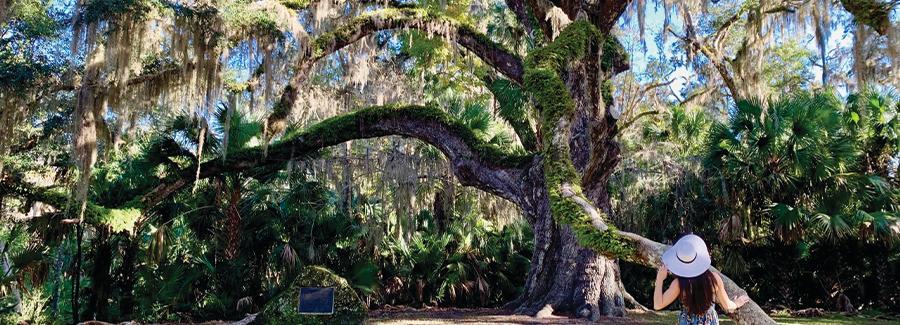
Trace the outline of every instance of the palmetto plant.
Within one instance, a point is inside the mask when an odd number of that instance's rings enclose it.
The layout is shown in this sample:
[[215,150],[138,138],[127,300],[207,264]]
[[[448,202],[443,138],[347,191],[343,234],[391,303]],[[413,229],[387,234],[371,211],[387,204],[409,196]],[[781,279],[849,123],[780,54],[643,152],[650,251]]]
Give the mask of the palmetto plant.
[[[730,216],[720,223],[720,234],[723,239],[755,240],[772,235],[783,241],[790,242],[801,240],[834,240],[850,236],[887,241],[896,239],[900,230],[897,226],[895,191],[882,176],[867,167],[867,144],[856,140],[868,133],[873,138],[887,133],[884,117],[888,112],[878,105],[861,106],[856,103],[862,99],[853,96],[846,108],[836,96],[828,92],[812,94],[801,93],[768,103],[742,101],[738,103],[728,123],[717,123],[712,126],[706,147],[705,166],[710,177],[709,182],[720,186],[714,186],[730,208]],[[880,146],[878,155],[895,156],[889,147]],[[868,99],[881,97],[863,94]]]
[[524,279],[521,277],[526,271],[530,261],[526,256],[531,244],[527,227],[520,223],[512,223],[500,228],[489,221],[472,216],[465,216],[450,224],[444,233],[429,231],[417,232],[408,244],[388,238],[381,255],[384,289],[382,293],[386,303],[413,303],[419,305],[446,304],[468,306],[481,306],[499,303],[515,296]]

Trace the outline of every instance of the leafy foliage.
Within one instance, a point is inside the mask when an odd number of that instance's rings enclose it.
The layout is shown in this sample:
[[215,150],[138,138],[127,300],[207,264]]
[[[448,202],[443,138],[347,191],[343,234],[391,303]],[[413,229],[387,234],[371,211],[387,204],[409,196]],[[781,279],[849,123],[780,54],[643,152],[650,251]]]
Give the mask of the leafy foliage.
[[[846,110],[835,96],[827,94],[801,94],[771,103],[765,113],[759,103],[739,102],[729,125],[719,124],[713,126],[707,147],[706,167],[714,178],[732,186],[725,186],[720,194],[733,203],[733,214],[739,216],[744,229],[722,228],[720,233],[731,238],[747,233],[752,238],[765,234],[751,235],[753,226],[768,224],[776,236],[789,242],[803,238],[806,232],[814,238],[837,239],[854,233],[866,239],[870,233],[876,239],[891,242],[899,235],[877,225],[897,223],[892,190],[884,177],[865,169],[863,151],[867,145],[864,141],[854,141],[870,128],[883,129],[885,112],[879,104],[862,111],[856,103],[861,100],[853,96]],[[859,114],[872,114],[867,121],[860,120]],[[866,96],[878,103],[878,96]]]
[[[646,168],[650,174],[630,173],[617,175],[614,187],[624,198],[616,203],[625,213],[616,219],[624,229],[644,232],[664,241],[686,231],[698,233],[709,241],[717,265],[739,282],[751,284],[752,295],[762,301],[791,308],[813,305],[836,309],[839,297],[848,297],[854,303],[896,308],[892,302],[900,291],[881,288],[884,281],[896,276],[897,244],[900,226],[897,215],[897,180],[892,161],[897,153],[891,125],[896,113],[895,95],[866,91],[842,100],[829,92],[792,94],[768,103],[741,101],[730,112],[728,121],[718,122],[704,111],[677,106],[656,119],[645,121],[641,133],[649,147],[637,150],[625,168]],[[647,289],[651,284],[645,280],[626,280],[626,287]],[[655,177],[654,170],[662,170],[668,177]],[[623,271],[642,272],[625,265]],[[822,265],[834,265],[823,270]]]

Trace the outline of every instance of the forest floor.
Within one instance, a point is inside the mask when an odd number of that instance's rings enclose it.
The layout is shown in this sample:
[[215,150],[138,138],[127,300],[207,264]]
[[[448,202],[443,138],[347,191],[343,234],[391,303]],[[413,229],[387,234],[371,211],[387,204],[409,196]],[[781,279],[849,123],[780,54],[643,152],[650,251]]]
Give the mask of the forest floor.
[[[418,325],[455,324],[591,324],[676,324],[677,312],[652,312],[630,311],[627,317],[623,318],[608,317],[595,322],[558,316],[554,316],[550,318],[538,318],[520,315],[515,315],[503,310],[483,308],[476,309],[440,308],[418,309],[375,310],[370,313],[370,324],[387,325]],[[839,314],[826,314],[826,316],[814,318],[807,318],[784,316],[777,316],[773,317],[779,324],[796,325],[817,325],[870,324],[875,325],[898,324],[900,320],[881,317],[861,315],[857,316],[847,316]],[[725,317],[720,315],[722,324],[735,324]]]

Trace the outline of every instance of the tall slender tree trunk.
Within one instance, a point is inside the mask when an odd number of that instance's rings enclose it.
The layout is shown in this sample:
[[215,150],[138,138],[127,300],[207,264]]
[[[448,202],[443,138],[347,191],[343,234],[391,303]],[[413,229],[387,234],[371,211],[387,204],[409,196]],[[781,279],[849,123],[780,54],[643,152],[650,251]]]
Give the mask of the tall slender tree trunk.
[[121,288],[121,299],[119,307],[121,319],[127,320],[132,319],[132,315],[134,311],[135,304],[134,293],[136,265],[136,260],[139,248],[139,238],[131,237],[126,240],[120,274],[121,283],[119,287]]
[[109,289],[111,282],[110,268],[112,261],[112,248],[110,238],[110,230],[101,227],[97,232],[97,236],[94,241],[95,248],[91,278],[91,283],[89,299],[85,313],[86,318],[101,320],[108,320],[108,301]]
[[80,278],[81,270],[82,250],[81,246],[83,237],[83,223],[77,223],[75,228],[76,234],[76,249],[75,260],[73,264],[73,279],[72,283],[73,287],[72,294],[72,324],[78,324],[80,317],[79,318],[80,307],[79,303],[80,301]]
[[352,216],[353,198],[353,166],[351,160],[352,157],[351,142],[348,141],[341,145],[343,147],[342,168],[342,176],[339,187],[340,197],[339,205],[340,211],[344,212],[347,216]]

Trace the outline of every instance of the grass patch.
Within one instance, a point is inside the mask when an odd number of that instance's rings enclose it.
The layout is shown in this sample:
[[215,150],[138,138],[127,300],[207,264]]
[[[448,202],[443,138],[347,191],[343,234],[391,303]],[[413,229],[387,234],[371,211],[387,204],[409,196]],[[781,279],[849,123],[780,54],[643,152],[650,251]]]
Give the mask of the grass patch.
[[[865,314],[849,316],[837,313],[827,313],[825,316],[816,318],[795,317],[783,315],[773,316],[773,318],[778,324],[793,325],[828,325],[859,324],[863,325],[872,324],[896,324],[900,323],[900,319],[892,318],[879,314]],[[628,314],[627,318],[632,319],[649,324],[677,324],[678,311],[665,311],[657,313],[642,313],[644,314],[632,313]],[[724,315],[719,313],[720,324],[736,324],[731,320]]]

